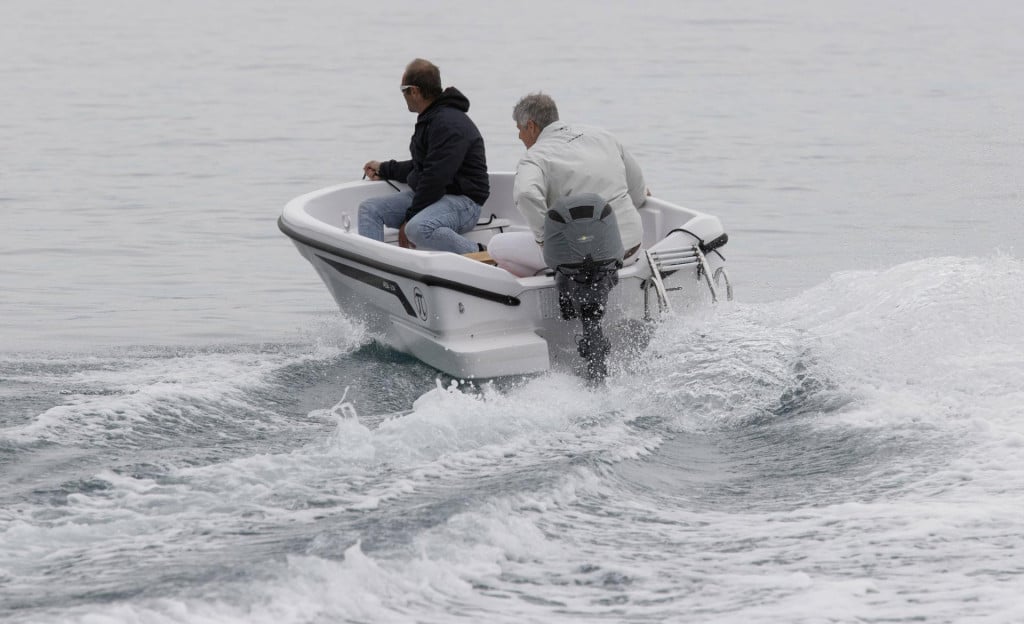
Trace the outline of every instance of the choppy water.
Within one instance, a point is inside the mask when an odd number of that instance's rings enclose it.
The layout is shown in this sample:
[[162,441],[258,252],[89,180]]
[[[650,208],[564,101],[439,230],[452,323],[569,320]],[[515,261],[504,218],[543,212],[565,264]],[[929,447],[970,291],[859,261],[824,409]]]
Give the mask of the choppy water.
[[[511,7],[400,3],[386,8],[340,3],[13,2],[0,4],[0,454],[0,620],[15,622],[1015,622],[1024,621],[1024,519],[1024,262],[1021,258],[1024,157],[1022,8],[1006,3],[891,5],[887,3],[528,3]],[[313,272],[275,227],[280,208],[291,196],[355,176],[365,159],[401,154],[413,124],[395,88],[405,61],[429,57],[470,97],[495,169],[511,169],[521,151],[509,114],[516,97],[539,88],[555,95],[565,118],[611,127],[635,151],[656,193],[719,214],[731,233],[728,256],[738,300],[663,325],[639,366],[615,371],[607,389],[595,392],[563,373],[457,387],[416,361],[380,348],[357,324],[339,314]],[[358,422],[343,417],[343,398],[358,411]]]

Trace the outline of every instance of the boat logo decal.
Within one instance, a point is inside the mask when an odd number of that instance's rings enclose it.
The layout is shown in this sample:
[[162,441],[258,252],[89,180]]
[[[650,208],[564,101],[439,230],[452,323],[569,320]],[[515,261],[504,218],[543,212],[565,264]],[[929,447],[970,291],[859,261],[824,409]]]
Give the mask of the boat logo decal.
[[414,299],[420,320],[426,321],[428,316],[427,305],[425,298],[423,294],[418,287],[414,287]]

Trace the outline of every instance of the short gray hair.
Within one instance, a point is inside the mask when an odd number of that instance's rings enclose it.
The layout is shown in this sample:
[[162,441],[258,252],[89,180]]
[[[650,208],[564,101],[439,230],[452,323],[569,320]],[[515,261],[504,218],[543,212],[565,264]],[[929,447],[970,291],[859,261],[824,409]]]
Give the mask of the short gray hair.
[[558,111],[555,102],[550,96],[539,92],[524,96],[514,107],[512,116],[518,126],[525,126],[527,122],[532,120],[538,127],[542,129],[559,119]]

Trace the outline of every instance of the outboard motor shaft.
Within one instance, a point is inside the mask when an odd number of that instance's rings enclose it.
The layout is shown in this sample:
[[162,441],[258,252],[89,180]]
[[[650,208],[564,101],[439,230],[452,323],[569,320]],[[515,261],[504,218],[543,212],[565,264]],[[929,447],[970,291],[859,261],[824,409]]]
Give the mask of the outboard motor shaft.
[[616,218],[610,205],[598,195],[591,192],[560,198],[547,213],[543,253],[546,264],[554,269],[562,319],[569,320],[579,317],[584,332],[577,342],[579,355],[586,360],[588,377],[593,381],[603,380],[607,374],[606,358],[611,344],[604,335],[601,324],[610,291],[618,282],[617,270],[622,267],[624,251]]

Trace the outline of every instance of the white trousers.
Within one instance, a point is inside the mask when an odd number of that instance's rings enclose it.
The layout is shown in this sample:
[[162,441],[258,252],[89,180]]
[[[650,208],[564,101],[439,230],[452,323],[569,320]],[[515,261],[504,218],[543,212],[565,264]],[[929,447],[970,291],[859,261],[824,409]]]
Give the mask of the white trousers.
[[488,242],[487,247],[488,252],[498,266],[519,277],[532,276],[540,272],[546,267],[541,248],[536,242],[531,232],[508,232],[494,235]]

